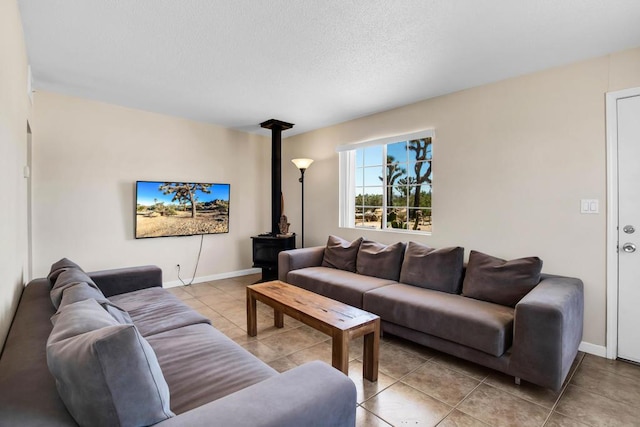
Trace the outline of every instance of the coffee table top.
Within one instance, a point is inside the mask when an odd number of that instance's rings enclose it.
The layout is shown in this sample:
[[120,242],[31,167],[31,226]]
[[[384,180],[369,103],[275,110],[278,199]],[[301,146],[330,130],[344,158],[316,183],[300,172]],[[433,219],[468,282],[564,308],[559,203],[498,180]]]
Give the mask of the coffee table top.
[[273,281],[247,286],[251,291],[260,294],[262,298],[267,298],[276,304],[279,303],[289,308],[313,317],[337,329],[346,330],[359,326],[379,318],[379,316],[312,292],[280,281]]

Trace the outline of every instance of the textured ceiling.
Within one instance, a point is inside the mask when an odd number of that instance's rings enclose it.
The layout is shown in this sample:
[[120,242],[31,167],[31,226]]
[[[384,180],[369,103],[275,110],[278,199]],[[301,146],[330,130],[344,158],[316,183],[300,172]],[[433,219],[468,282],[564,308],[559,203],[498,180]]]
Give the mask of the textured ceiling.
[[285,137],[439,95],[640,45],[640,0],[206,0],[19,0],[27,47],[36,90],[47,90],[207,122],[246,131],[269,134],[257,125],[266,119],[275,118],[297,124]]

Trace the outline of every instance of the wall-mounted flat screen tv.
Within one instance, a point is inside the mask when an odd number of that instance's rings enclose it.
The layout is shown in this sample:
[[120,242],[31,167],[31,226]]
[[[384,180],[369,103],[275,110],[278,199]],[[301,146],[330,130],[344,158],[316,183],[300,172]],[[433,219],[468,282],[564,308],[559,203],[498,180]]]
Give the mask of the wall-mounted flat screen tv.
[[136,189],[135,238],[142,238],[199,235],[208,234],[229,233],[229,216],[230,184],[180,182],[136,181]]

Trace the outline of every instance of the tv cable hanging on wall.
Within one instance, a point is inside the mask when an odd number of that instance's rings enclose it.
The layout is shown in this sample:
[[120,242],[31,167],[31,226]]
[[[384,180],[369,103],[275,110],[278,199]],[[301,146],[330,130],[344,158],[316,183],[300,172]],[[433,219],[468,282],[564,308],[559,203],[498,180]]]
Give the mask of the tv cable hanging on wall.
[[201,240],[200,245],[194,270],[192,278],[189,282],[190,283],[185,283],[181,277],[180,276],[180,266],[178,263],[177,268],[177,272],[178,278],[183,285],[185,286],[189,286],[193,283],[195,279],[200,258],[203,244],[204,235],[201,235]]

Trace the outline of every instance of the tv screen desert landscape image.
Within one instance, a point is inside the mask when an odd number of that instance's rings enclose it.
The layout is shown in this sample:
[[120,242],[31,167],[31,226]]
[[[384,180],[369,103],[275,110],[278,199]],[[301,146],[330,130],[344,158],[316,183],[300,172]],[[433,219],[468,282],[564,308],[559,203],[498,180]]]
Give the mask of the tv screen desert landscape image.
[[229,229],[229,208],[230,184],[148,181],[136,181],[136,217],[135,238],[142,238],[199,235],[206,234],[227,233]]

